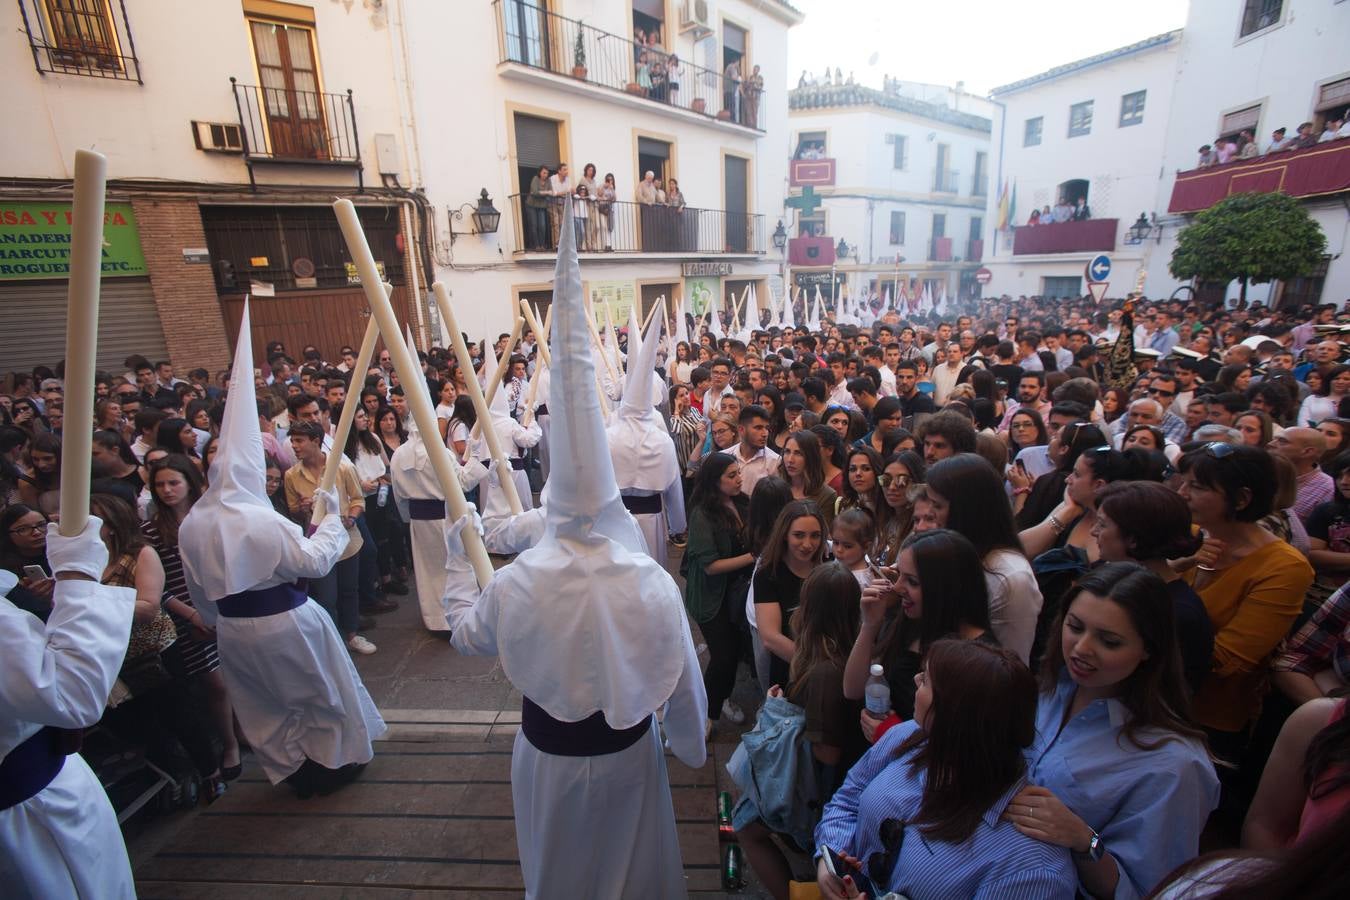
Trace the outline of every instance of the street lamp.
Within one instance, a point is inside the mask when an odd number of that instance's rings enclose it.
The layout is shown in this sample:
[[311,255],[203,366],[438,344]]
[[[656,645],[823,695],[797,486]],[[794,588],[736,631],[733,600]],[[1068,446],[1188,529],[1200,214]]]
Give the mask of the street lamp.
[[479,199],[470,216],[473,222],[474,228],[471,232],[456,232],[453,227],[453,221],[463,221],[464,207],[470,207],[471,203],[465,203],[457,210],[451,212],[451,235],[452,245],[457,234],[493,234],[497,232],[502,214],[494,207],[486,189],[482,188]]
[[778,220],[777,226],[772,235],[772,241],[774,246],[780,253],[785,249],[787,242],[787,233],[782,220]]
[[1162,228],[1156,224],[1156,214],[1150,215],[1141,212],[1138,218],[1128,230],[1125,240],[1126,245],[1137,245],[1142,243],[1153,234],[1156,228],[1158,243],[1161,241]]
[[836,248],[836,256],[842,259],[846,258],[851,254],[852,250],[843,238],[840,239]]

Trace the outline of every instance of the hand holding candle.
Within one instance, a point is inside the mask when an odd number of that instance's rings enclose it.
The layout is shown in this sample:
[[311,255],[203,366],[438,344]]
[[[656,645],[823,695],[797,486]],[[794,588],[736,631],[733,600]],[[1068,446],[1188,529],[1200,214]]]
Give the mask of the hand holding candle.
[[[338,470],[357,407],[359,392],[349,392],[343,407],[322,476],[320,491],[325,492],[334,490]],[[354,383],[369,366],[379,332],[375,317],[371,316],[351,371]],[[320,494],[316,494],[311,522],[317,525],[327,513],[326,504],[322,502]],[[383,287],[387,296],[392,295],[392,285],[385,283]],[[343,510],[335,510],[340,514],[344,514]]]

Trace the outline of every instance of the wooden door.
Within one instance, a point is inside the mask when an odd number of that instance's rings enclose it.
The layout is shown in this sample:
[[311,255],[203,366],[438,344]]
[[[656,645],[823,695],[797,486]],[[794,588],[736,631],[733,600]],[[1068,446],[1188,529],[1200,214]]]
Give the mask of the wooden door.
[[[260,365],[267,342],[281,340],[290,356],[298,361],[303,347],[309,343],[318,347],[325,359],[335,363],[340,361],[339,350],[344,345],[359,347],[363,337],[369,313],[364,291],[358,287],[326,291],[278,292],[276,297],[250,297],[250,315],[255,367]],[[231,348],[236,345],[242,314],[243,294],[220,297]],[[414,333],[418,332],[406,286],[396,286],[391,299],[399,323],[411,323]]]
[[256,59],[261,81],[261,104],[267,121],[272,155],[279,158],[298,159],[327,159],[329,155],[315,56],[312,30],[301,26],[252,20],[251,25]]

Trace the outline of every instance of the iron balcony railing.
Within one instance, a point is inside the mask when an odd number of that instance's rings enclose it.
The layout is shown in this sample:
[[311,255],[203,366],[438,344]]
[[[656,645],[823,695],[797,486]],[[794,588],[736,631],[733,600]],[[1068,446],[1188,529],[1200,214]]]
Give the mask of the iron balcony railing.
[[143,82],[123,0],[19,0],[19,8],[37,72],[88,76],[107,79]]
[[959,173],[955,171],[938,169],[934,171],[933,188],[933,192],[950,193],[955,194],[959,192]]
[[654,103],[682,109],[763,131],[763,79],[752,71],[737,70],[740,77],[733,78],[682,59],[663,48],[646,46],[551,12],[521,0],[495,0],[500,62],[516,63],[646,99]]
[[[766,250],[764,215],[721,210],[651,205],[622,201],[580,201],[574,198],[576,238],[579,251],[585,253],[676,253],[692,255],[717,254],[764,254]],[[561,203],[555,200],[516,194],[510,197],[515,236],[514,253],[551,252],[556,249],[561,219]]]
[[313,163],[360,166],[361,158],[351,90],[341,93],[328,93],[240,84],[232,76],[231,81],[237,106],[246,159],[282,162]]

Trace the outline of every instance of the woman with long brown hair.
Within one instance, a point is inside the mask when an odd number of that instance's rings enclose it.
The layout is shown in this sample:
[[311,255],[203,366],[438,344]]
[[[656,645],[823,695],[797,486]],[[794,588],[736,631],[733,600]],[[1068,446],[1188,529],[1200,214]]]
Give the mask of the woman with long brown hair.
[[1081,892],[1093,897],[1143,896],[1168,872],[1197,853],[1200,833],[1219,799],[1219,784],[1200,729],[1189,720],[1189,696],[1183,678],[1170,597],[1162,579],[1138,564],[1114,561],[1087,573],[1047,637],[1034,742],[1028,752],[1030,783],[1012,799],[1005,816],[1024,834],[1073,851]]
[[790,624],[798,607],[803,583],[823,558],[828,526],[820,509],[809,500],[795,500],[783,508],[761,556],[753,578],[756,622],[763,645],[770,655],[770,682],[781,686],[789,681],[789,666],[795,654],[794,635]]
[[816,844],[839,855],[852,872],[871,881],[865,885],[851,873],[849,883],[823,859],[818,860],[817,883],[825,899],[856,896],[859,888],[867,889],[869,898],[893,891],[907,897],[1072,897],[1076,881],[1068,852],[1020,833],[1003,815],[1027,780],[1026,750],[1036,738],[1036,679],[1010,651],[972,641],[940,640],[929,649],[923,670],[915,676],[914,719],[889,730],[855,766],[828,804],[815,834]]
[[785,443],[778,474],[791,486],[795,499],[813,501],[824,517],[827,530],[834,514],[837,495],[826,483],[821,454],[820,441],[812,431],[796,431],[789,436]]
[[150,489],[153,499],[147,520],[141,524],[141,532],[159,557],[164,573],[165,608],[173,620],[177,636],[172,656],[182,678],[200,678],[205,689],[213,723],[223,747],[221,774],[225,781],[235,780],[241,772],[240,749],[235,733],[233,711],[221,673],[213,630],[206,627],[190,599],[178,546],[178,526],[205,490],[205,483],[200,472],[190,459],[180,454],[171,454],[150,467]]

